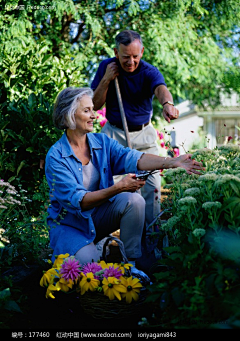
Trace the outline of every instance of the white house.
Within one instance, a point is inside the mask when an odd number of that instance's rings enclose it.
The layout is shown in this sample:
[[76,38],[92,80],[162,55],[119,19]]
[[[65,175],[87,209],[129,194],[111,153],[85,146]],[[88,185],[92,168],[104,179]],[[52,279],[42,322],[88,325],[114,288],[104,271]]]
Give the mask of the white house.
[[166,125],[164,129],[171,133],[171,145],[179,147],[180,154],[182,154],[189,150],[193,144],[198,142],[200,138],[199,134],[199,130],[202,130],[206,140],[206,146],[211,149],[219,145],[223,144],[228,136],[234,137],[240,135],[240,131],[236,127],[240,127],[240,96],[235,93],[230,96],[226,95],[221,95],[221,105],[217,108],[204,111],[201,110],[193,103],[187,100],[176,106],[179,110],[180,115],[178,119],[173,121],[168,125]]

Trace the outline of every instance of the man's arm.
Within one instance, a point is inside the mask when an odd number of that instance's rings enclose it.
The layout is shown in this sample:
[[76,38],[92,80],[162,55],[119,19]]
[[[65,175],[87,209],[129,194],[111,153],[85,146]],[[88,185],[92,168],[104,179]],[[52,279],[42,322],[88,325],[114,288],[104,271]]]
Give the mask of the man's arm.
[[102,79],[94,92],[93,101],[94,106],[94,110],[98,110],[103,106],[106,101],[107,92],[109,87],[110,82],[114,79],[119,75],[117,63],[113,62],[109,64],[108,65],[106,71]]
[[165,85],[159,85],[155,90],[155,92],[154,92],[160,103],[163,107],[163,116],[165,120],[169,123],[170,123],[170,120],[177,119],[179,115],[179,112],[177,108],[170,104],[165,104],[164,106],[163,104],[167,102],[168,101],[173,102],[173,99],[171,94]]

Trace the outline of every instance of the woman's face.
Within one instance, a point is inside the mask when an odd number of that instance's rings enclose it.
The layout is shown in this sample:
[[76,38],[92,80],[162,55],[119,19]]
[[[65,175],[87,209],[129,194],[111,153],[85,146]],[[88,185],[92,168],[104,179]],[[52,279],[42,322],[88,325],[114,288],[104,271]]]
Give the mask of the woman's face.
[[91,132],[93,129],[93,123],[96,117],[95,118],[95,114],[93,111],[93,103],[91,97],[90,97],[86,95],[81,98],[81,99],[75,114],[76,128],[78,130],[85,133]]

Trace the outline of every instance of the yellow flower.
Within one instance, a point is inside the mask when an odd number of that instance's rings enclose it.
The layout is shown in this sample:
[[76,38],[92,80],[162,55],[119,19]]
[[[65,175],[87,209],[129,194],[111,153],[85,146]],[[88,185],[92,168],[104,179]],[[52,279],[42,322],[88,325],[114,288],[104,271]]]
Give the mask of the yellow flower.
[[82,273],[81,272],[82,278],[80,282],[81,294],[82,296],[86,291],[90,290],[91,291],[95,291],[99,285],[100,283],[100,281],[94,278],[94,276],[92,272],[90,272],[85,275]]
[[128,278],[121,277],[121,282],[126,289],[126,292],[122,294],[123,298],[126,297],[126,301],[127,303],[131,303],[133,298],[136,302],[137,301],[139,297],[140,289],[142,288],[142,284],[140,282],[138,278],[134,278],[133,280],[132,276]]
[[46,296],[46,298],[50,298],[49,297],[53,299],[55,299],[55,295],[54,297],[52,293],[55,291],[59,291],[60,289],[60,288],[55,286],[52,284],[50,284],[47,289]]
[[119,299],[117,300],[121,300],[121,296],[120,293],[124,293],[128,290],[121,284],[120,280],[119,280],[114,277],[107,277],[109,278],[104,278],[102,282],[103,283],[103,287],[104,295],[108,296],[110,300],[113,300],[115,297]]
[[124,264],[126,263],[121,263],[118,265],[120,270],[121,270],[122,274],[125,274],[125,270],[129,270],[133,265],[128,263]]
[[66,254],[62,254],[58,255],[53,265],[53,268],[60,268],[60,267],[62,264],[65,258],[69,257],[69,255],[67,252]]
[[98,264],[103,268],[101,269],[109,268],[109,263],[106,263],[106,262],[102,260],[103,261],[98,262]]
[[56,283],[56,287],[65,292],[69,291],[69,289],[72,289],[74,283],[70,278],[68,281],[63,278],[59,278],[61,279]]
[[57,269],[52,268],[50,269],[44,273],[40,281],[40,286],[42,286],[43,287],[53,283],[55,277],[59,277],[59,275],[57,271],[55,270]]

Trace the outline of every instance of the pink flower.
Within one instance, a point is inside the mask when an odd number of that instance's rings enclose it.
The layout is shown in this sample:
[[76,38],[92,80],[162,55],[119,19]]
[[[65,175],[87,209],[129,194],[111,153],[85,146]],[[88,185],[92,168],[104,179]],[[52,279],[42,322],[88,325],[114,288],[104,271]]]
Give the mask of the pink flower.
[[122,276],[122,271],[117,267],[118,268],[114,268],[114,266],[109,266],[109,268],[106,268],[104,272],[104,275],[102,275],[106,278],[110,277],[114,277],[118,279]]
[[106,125],[107,119],[105,118],[101,121],[100,122],[101,127],[104,127],[105,123]]
[[60,273],[65,280],[69,280],[70,278],[73,282],[79,276],[80,272],[80,263],[73,257],[69,257],[65,259],[61,267],[60,272]]
[[229,136],[228,137],[228,142],[234,138],[230,136]]
[[99,276],[96,276],[95,274],[100,271],[102,270],[102,268],[99,264],[95,263],[87,263],[87,264],[83,266],[82,272],[86,275],[87,273],[92,272],[94,276],[95,279],[99,279]]
[[174,148],[173,150],[175,158],[176,157],[178,157],[180,153],[179,154],[179,149],[178,148]]
[[165,143],[163,142],[160,143],[160,144],[163,149],[165,147]]
[[99,115],[103,116],[103,114],[102,110],[97,110],[97,115],[98,113],[97,117],[101,116]]
[[106,114],[106,108],[105,106],[102,110],[102,114],[105,118]]
[[106,115],[106,108],[105,107],[101,110],[97,110],[98,115],[99,113],[98,118],[100,114],[102,116],[105,117]]
[[164,138],[164,136],[162,132],[160,132],[156,129],[157,134],[160,140]]

